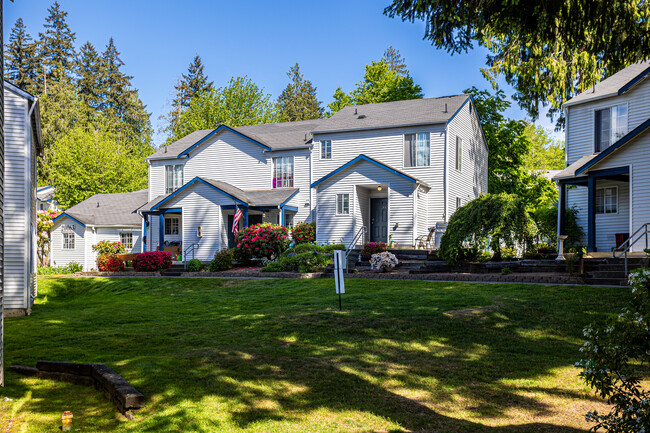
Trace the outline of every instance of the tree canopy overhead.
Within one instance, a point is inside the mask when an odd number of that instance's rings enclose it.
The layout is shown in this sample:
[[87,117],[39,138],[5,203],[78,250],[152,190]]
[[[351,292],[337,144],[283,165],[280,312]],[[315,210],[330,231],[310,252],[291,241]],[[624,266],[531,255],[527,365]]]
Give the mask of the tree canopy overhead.
[[469,0],[460,2],[455,0],[395,0],[384,11],[386,15],[408,21],[423,20],[426,24],[425,36],[437,48],[453,53],[465,52],[477,45],[486,47],[490,52],[483,72],[496,89],[498,77],[502,76],[515,90],[514,98],[534,119],[538,119],[540,106],[549,106],[549,118],[558,120],[557,126],[562,126],[564,121],[561,104],[573,96],[588,89],[602,79],[635,62],[650,58],[650,3],[636,0],[560,0],[549,2],[541,2],[526,0]]

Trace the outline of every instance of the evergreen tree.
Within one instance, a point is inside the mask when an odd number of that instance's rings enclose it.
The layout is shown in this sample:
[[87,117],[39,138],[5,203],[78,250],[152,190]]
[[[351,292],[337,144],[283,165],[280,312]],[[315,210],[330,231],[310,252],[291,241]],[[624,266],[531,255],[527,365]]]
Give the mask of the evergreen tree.
[[74,47],[75,35],[70,29],[66,21],[67,12],[61,10],[59,3],[56,0],[53,5],[48,9],[49,14],[44,25],[45,31],[39,34],[40,42],[40,56],[42,59],[44,70],[39,75],[46,73],[43,91],[46,91],[47,80],[51,80],[62,75],[53,73],[55,68],[62,68],[64,76],[70,76],[75,62],[75,51]]
[[296,63],[286,75],[292,80],[283,91],[277,100],[280,121],[295,121],[321,118],[323,115],[323,110],[316,96],[316,89],[309,80],[305,80],[303,76],[300,72],[298,63]]
[[36,44],[27,32],[24,24],[22,18],[18,18],[13,28],[9,37],[9,43],[6,47],[5,57],[6,67],[6,78],[18,87],[31,93],[35,93],[37,89],[38,61],[36,50]]
[[90,42],[86,42],[80,49],[80,54],[77,60],[76,68],[77,82],[77,91],[79,95],[88,107],[94,110],[98,109],[102,100],[101,89],[102,85],[101,78],[101,73],[102,61],[94,46]]
[[409,71],[406,66],[405,59],[401,55],[398,50],[391,46],[389,46],[385,51],[381,61],[385,62],[388,66],[388,69],[395,72],[401,76],[406,77],[409,75]]
[[208,77],[204,74],[202,61],[199,55],[196,55],[188,68],[188,74],[183,74],[180,81],[175,87],[177,95],[173,102],[174,109],[181,106],[181,110],[189,107],[191,100],[201,95],[202,93],[210,91],[213,87],[213,82],[208,82]]
[[120,69],[124,64],[116,47],[111,37],[106,49],[102,54],[99,67],[99,93],[100,101],[97,109],[106,116],[114,119],[115,127],[121,129],[122,134],[140,143],[147,152],[150,148],[152,129],[149,114],[139,97],[137,90],[132,89],[130,81],[133,77],[124,74]]

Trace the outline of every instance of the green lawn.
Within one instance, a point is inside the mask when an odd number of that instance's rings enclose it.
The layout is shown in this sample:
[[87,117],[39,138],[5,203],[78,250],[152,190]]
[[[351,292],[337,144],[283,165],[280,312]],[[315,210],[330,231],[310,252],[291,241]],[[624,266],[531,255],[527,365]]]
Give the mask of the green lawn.
[[582,327],[620,309],[629,296],[629,289],[392,281],[348,279],[341,313],[331,280],[236,280],[133,278],[61,278],[39,280],[39,296],[32,317],[6,319],[5,344],[7,364],[33,365],[40,359],[108,364],[147,396],[147,407],[127,422],[102,395],[89,388],[8,374],[0,403],[0,431],[23,432],[58,431],[62,411],[72,410],[75,430],[90,432],[218,432],[222,431],[289,432],[381,432],[414,431],[457,432],[574,432],[588,429],[582,415],[589,409],[603,406],[579,380],[573,364],[579,357]]

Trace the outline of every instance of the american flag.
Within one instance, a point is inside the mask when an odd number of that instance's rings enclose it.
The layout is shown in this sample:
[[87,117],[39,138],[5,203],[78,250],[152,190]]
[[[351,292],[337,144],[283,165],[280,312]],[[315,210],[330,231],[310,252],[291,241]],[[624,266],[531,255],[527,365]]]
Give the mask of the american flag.
[[233,219],[232,232],[236,234],[239,230],[238,225],[243,216],[241,209],[237,208]]

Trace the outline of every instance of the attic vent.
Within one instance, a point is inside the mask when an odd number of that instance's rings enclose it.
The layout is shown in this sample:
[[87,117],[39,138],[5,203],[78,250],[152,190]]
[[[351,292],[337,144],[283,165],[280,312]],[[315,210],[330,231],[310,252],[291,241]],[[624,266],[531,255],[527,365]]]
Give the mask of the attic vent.
[[444,113],[447,113],[448,112],[447,107],[447,103],[445,103],[445,106]]
[[305,132],[304,141],[307,141],[307,135]]
[[354,115],[357,115],[358,113],[356,108],[355,107]]
[[165,146],[164,151],[164,153],[167,153],[167,146]]
[[97,207],[100,207],[100,203],[98,201],[97,203]]
[[358,119],[365,119],[366,117],[366,115],[364,114],[362,114],[358,116]]

